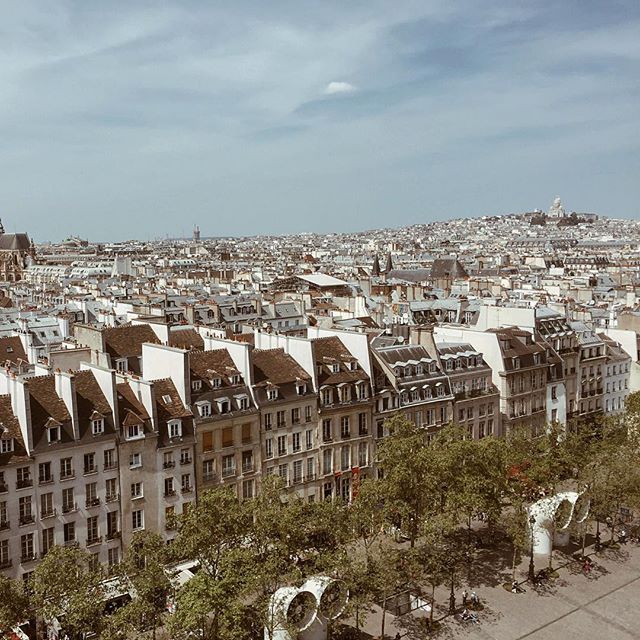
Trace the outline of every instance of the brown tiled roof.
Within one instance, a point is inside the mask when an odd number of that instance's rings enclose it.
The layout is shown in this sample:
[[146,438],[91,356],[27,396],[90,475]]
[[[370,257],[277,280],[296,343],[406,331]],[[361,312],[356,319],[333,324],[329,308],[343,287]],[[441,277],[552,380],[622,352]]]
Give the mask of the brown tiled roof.
[[27,356],[24,350],[22,342],[18,336],[9,336],[0,338],[0,363],[3,363],[8,360],[16,364],[18,360],[27,361]]
[[[189,417],[193,414],[184,406],[176,388],[173,382],[169,379],[163,379],[154,381],[155,397],[157,409],[158,421],[166,421],[175,418]],[[170,402],[165,402],[165,397],[170,398]]]
[[212,376],[211,372],[216,372],[224,382],[229,375],[237,372],[237,369],[227,349],[218,349],[210,351],[194,351],[189,354],[189,360],[191,373],[192,377],[204,380],[209,380]]
[[129,384],[125,382],[116,385],[118,404],[120,415],[126,415],[127,411],[132,412],[143,420],[148,420],[149,416],[143,404],[138,399]]
[[127,325],[105,328],[103,332],[106,352],[115,357],[122,357],[141,356],[142,352],[142,343],[148,343],[159,344],[160,342],[153,330],[149,325],[145,324],[139,325]]
[[331,337],[317,338],[312,341],[316,364],[324,364],[330,360],[347,361],[351,361],[355,359],[337,336],[329,336]]
[[310,377],[304,369],[298,364],[296,360],[286,353],[281,349],[259,350],[252,351],[252,359],[255,385],[267,382],[277,385],[294,382],[298,379],[309,381]]
[[204,340],[195,329],[190,328],[188,329],[175,329],[170,331],[169,336],[169,346],[177,348],[187,349],[204,350]]
[[51,418],[60,423],[71,422],[71,417],[63,400],[57,395],[55,387],[55,379],[53,375],[46,375],[27,379],[26,383],[29,391],[30,403],[31,420],[34,427],[43,427],[47,422]]
[[111,414],[111,408],[99,385],[94,376],[93,372],[89,370],[79,371],[74,374],[76,393],[76,398],[78,417],[79,421],[89,420],[94,411],[104,416]]
[[6,437],[11,437],[22,441],[22,437],[19,423],[17,418],[13,412],[11,400],[11,395],[0,395],[0,423],[6,430]]

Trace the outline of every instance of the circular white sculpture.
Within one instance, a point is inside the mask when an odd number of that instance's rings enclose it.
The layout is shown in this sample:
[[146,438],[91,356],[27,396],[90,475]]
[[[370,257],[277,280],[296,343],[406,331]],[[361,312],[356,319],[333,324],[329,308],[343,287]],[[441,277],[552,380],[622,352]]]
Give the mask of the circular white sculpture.
[[329,621],[337,619],[344,611],[348,600],[348,591],[343,583],[327,576],[316,576],[308,579],[301,587],[282,587],[273,594],[270,604],[271,610],[271,631],[265,626],[264,635],[265,640],[326,640]]
[[583,494],[571,491],[567,491],[543,498],[530,506],[528,510],[529,516],[533,516],[535,520],[530,530],[533,540],[533,549],[535,554],[546,555],[551,553],[555,536],[556,543],[562,545],[567,543],[569,534],[568,528],[572,521],[580,523],[587,518],[590,506],[589,501]]

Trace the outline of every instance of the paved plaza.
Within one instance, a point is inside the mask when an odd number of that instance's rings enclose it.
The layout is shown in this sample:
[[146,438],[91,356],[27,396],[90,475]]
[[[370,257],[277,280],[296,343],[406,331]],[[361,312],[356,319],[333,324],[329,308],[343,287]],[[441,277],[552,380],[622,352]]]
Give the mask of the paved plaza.
[[[554,552],[554,566],[558,568],[559,577],[543,587],[533,589],[526,581],[521,584],[527,591],[517,595],[505,590],[496,578],[478,577],[470,583],[485,607],[479,614],[480,624],[464,623],[447,616],[442,619],[443,627],[435,637],[455,639],[516,640],[625,640],[640,637],[640,547],[628,543],[618,551],[608,550],[595,555],[592,548],[587,550],[596,565],[589,576],[582,573],[580,564]],[[432,637],[420,632],[410,631],[405,619],[387,616],[386,635],[393,638],[398,631],[405,640]],[[380,635],[380,610],[376,608],[365,623],[365,629],[374,639]],[[448,590],[440,589],[437,593],[436,619],[445,614],[448,602]],[[526,580],[527,558],[518,569],[518,579]],[[460,606],[460,595],[464,586],[456,589],[457,603]],[[544,560],[538,560],[537,568],[544,566]],[[507,571],[497,573],[508,579]]]

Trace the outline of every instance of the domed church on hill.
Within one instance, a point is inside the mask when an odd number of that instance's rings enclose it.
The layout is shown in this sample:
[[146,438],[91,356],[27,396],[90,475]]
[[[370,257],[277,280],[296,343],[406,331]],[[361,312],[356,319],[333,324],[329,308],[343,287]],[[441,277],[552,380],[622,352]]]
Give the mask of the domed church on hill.
[[35,247],[32,241],[26,233],[6,233],[0,219],[0,281],[11,282],[18,281],[22,279],[24,269],[35,260]]

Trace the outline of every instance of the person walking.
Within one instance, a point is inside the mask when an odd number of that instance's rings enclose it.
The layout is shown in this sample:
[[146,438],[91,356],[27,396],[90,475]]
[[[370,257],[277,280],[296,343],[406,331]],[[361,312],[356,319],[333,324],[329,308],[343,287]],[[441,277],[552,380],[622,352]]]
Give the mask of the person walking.
[[463,607],[466,607],[468,598],[468,593],[466,589],[462,591],[462,601]]

